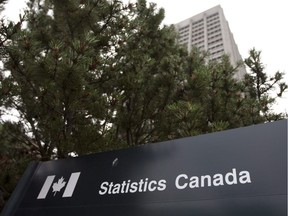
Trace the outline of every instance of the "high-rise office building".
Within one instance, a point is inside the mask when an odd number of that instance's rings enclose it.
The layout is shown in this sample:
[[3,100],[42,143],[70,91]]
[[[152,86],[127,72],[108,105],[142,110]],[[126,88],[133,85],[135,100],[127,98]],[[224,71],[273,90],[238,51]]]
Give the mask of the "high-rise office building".
[[[231,32],[227,21],[224,15],[223,10],[220,5],[219,5],[212,8],[201,13],[191,17],[179,23],[175,24],[175,28],[179,33],[179,43],[186,46],[189,52],[193,47],[197,47],[201,50],[209,51],[210,55],[210,60],[219,60],[224,53],[229,55],[232,64],[235,65],[238,61],[242,59],[237,46],[234,40],[233,34]],[[239,68],[237,73],[235,74],[235,78],[239,79],[243,78],[246,71],[244,66]]]

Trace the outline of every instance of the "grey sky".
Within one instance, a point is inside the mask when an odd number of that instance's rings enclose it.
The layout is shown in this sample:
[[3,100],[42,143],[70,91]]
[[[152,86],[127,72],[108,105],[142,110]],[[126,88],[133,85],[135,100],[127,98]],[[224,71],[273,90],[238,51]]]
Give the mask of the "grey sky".
[[[147,0],[150,2],[155,2],[159,8],[164,7],[166,17],[163,24],[173,24],[181,21],[217,5],[221,5],[224,11],[224,15],[229,23],[230,28],[233,34],[241,55],[244,58],[248,56],[248,51],[254,47],[258,50],[262,50],[262,60],[266,68],[266,73],[271,74],[280,71],[286,74],[285,79],[288,83],[288,62],[287,58],[288,42],[288,34],[287,25],[288,17],[286,0],[269,0],[265,1],[251,0]],[[13,19],[17,19],[20,9],[25,5],[23,0],[9,0],[9,4],[6,13]],[[276,110],[284,111],[288,112],[288,93],[286,93],[283,99],[278,101],[278,105],[276,106]]]

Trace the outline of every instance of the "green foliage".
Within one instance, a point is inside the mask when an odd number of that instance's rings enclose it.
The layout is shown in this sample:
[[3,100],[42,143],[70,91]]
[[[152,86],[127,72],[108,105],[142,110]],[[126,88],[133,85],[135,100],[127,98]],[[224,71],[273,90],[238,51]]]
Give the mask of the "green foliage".
[[6,3],[7,3],[7,0],[0,0],[0,11],[3,11],[4,8]]
[[116,22],[120,21],[123,12],[122,5],[117,1],[89,1],[84,5],[76,1],[55,2],[47,1],[31,1],[26,12],[27,27],[20,30],[7,45],[6,50],[9,57],[5,62],[5,68],[12,73],[8,78],[11,90],[6,102],[6,106],[10,106],[17,109],[20,113],[21,120],[27,125],[27,132],[32,131],[32,137],[36,142],[43,160],[52,158],[53,152],[57,152],[56,157],[67,157],[70,152],[75,151],[79,154],[99,151],[105,141],[101,135],[105,129],[102,123],[106,117],[107,111],[107,99],[101,85],[105,84],[105,79],[110,79],[108,70],[110,62],[112,47],[116,42],[116,32],[122,28]]
[[[220,61],[208,61],[208,54],[195,49],[189,55],[176,41],[177,35],[172,26],[160,26],[165,14],[163,9],[157,9],[155,4],[140,0],[136,4],[129,3],[125,5],[117,0],[69,0],[65,1],[47,0],[30,0],[24,15],[20,19],[18,23],[3,22],[0,29],[1,41],[0,45],[3,68],[1,68],[0,101],[1,110],[16,110],[19,114],[19,122],[2,122],[0,133],[2,142],[0,146],[1,151],[0,158],[1,167],[6,167],[0,178],[0,186],[9,194],[16,183],[10,177],[19,177],[30,160],[47,160],[129,147],[154,142],[234,128],[284,118],[283,114],[277,114],[271,111],[271,105],[287,88],[287,84],[283,82],[283,73],[276,73],[274,77],[268,78],[260,59],[260,52],[252,50],[245,63],[251,70],[243,80],[236,80],[235,75],[240,65],[232,66],[228,56],[224,55]],[[271,93],[275,88],[280,91],[274,98]]]
[[245,63],[250,70],[250,73],[247,74],[245,78],[246,94],[248,94],[250,101],[249,101],[251,113],[251,118],[253,123],[259,123],[265,121],[273,121],[278,120],[284,117],[283,114],[277,114],[272,111],[272,106],[275,102],[277,98],[282,96],[282,95],[288,88],[287,84],[283,80],[283,73],[277,71],[273,76],[269,77],[265,72],[264,64],[261,61],[261,52],[254,49],[250,49],[249,56],[246,60],[245,58]]
[[37,152],[37,146],[30,143],[30,138],[23,133],[23,127],[20,123],[16,124],[10,122],[6,122],[0,126],[0,137],[1,141],[0,150],[0,165],[1,169],[0,180],[0,208],[1,210],[6,200],[8,200],[9,196],[22,175],[27,166],[30,161],[34,160],[38,160],[40,157]]
[[115,57],[116,64],[113,68],[116,72],[109,83],[112,88],[111,93],[108,97],[112,102],[117,102],[115,106],[112,129],[114,139],[113,142],[119,142],[124,143],[129,146],[142,144],[153,140],[153,133],[157,129],[153,128],[153,123],[170,102],[177,86],[182,78],[181,73],[179,69],[183,63],[182,56],[185,52],[180,49],[175,42],[175,34],[173,28],[165,26],[161,29],[159,26],[163,18],[163,9],[155,13],[155,5],[151,4],[147,9],[144,1],[140,1],[134,10],[137,15],[130,18],[129,25],[125,31],[125,35],[121,35],[122,46],[117,49]]
[[[243,67],[242,63],[236,66],[232,66],[228,56],[224,55],[220,61],[206,63],[207,59],[207,53],[202,53],[195,49],[190,54],[187,58],[186,65],[184,69],[184,81],[177,89],[173,103],[165,107],[164,114],[155,125],[158,130],[155,137],[159,141],[167,139],[173,139],[185,136],[191,136],[211,132],[251,125],[252,124],[263,123],[269,121],[273,121],[285,118],[285,115],[281,113],[276,113],[271,110],[274,101],[287,89],[287,85],[283,80],[282,74],[277,72],[273,78],[267,78],[263,69],[256,66],[262,64],[260,59],[248,65],[247,59],[245,62],[249,67],[254,68],[258,67],[258,75],[254,71],[247,73],[243,79],[241,80],[235,78],[239,67]],[[281,91],[273,98],[273,94],[274,87]],[[261,84],[261,89],[257,84],[257,78],[263,77]],[[253,57],[253,51],[248,59]]]
[[18,27],[14,34],[5,41],[5,54],[3,59],[5,70],[9,71],[9,75],[3,76],[3,103],[6,108],[17,110],[24,125],[25,133],[31,135],[31,140],[36,143],[42,160],[67,157],[73,152],[79,155],[100,151],[121,148],[153,141],[155,129],[152,124],[164,110],[166,106],[170,104],[177,87],[183,80],[181,69],[184,64],[185,51],[176,44],[174,27],[160,26],[165,14],[163,9],[157,10],[155,4],[146,4],[146,1],[140,1],[135,4],[124,5],[118,1],[50,1],[30,0],[25,14],[25,19],[18,23]]

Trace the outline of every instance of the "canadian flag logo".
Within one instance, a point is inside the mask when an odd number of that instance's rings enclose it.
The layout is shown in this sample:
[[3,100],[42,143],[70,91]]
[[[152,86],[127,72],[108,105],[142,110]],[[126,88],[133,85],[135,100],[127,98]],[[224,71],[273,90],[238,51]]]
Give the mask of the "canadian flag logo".
[[47,177],[41,189],[37,198],[38,199],[45,199],[48,193],[52,186],[52,191],[54,195],[55,196],[57,192],[59,192],[65,187],[62,197],[72,197],[73,193],[77,183],[80,176],[81,172],[73,172],[75,173],[71,173],[70,177],[67,183],[63,177],[59,178],[55,183],[54,180],[56,176],[54,175],[47,176]]

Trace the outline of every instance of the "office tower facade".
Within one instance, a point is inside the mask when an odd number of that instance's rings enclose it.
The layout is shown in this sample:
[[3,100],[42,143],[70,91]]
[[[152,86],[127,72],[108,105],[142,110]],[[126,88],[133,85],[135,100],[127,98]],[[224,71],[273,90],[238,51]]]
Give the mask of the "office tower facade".
[[[201,50],[205,50],[210,53],[209,60],[219,60],[223,54],[229,54],[231,62],[234,67],[238,61],[242,59],[238,49],[237,45],[234,40],[233,34],[231,32],[227,21],[225,18],[223,10],[220,5],[219,5],[212,8],[174,25],[179,34],[179,43],[186,46],[189,52],[193,47],[197,47]],[[237,73],[235,75],[235,79],[242,79],[246,72],[246,71],[244,66],[239,68]]]

